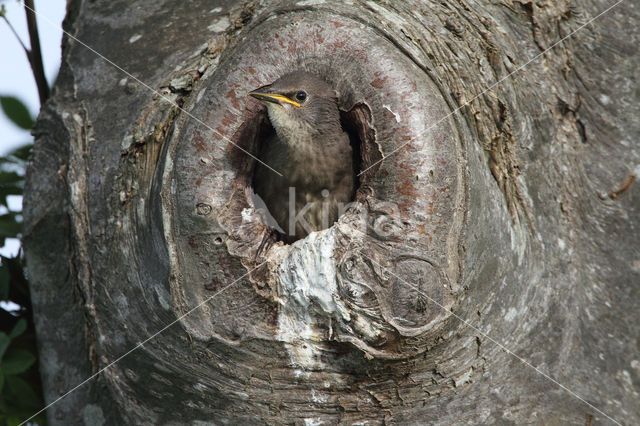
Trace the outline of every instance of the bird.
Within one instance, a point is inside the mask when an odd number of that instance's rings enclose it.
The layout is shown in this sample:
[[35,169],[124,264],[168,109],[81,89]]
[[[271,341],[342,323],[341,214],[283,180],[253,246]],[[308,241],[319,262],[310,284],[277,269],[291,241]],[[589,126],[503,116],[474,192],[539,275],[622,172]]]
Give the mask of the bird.
[[[275,133],[261,141],[253,177],[253,190],[262,205],[268,209],[268,215],[273,221],[271,228],[276,230],[280,238],[287,243],[303,238],[312,232],[328,228],[335,223],[353,197],[355,180],[353,153],[349,135],[341,125],[337,92],[319,76],[306,71],[295,71],[283,75],[272,83],[247,93],[266,105],[267,115]],[[272,169],[279,171],[282,175],[275,174]]]

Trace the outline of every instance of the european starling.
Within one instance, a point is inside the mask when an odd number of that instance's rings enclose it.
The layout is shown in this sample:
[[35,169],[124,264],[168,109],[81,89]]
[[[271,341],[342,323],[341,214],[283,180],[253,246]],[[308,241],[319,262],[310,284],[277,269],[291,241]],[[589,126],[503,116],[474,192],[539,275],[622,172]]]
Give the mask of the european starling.
[[263,162],[284,175],[279,176],[260,163],[256,164],[253,181],[254,192],[262,199],[270,214],[285,234],[283,239],[288,242],[305,237],[309,233],[327,228],[335,222],[346,204],[350,202],[354,192],[354,176],[352,152],[348,134],[344,131],[341,125],[336,91],[320,78],[308,72],[298,71],[284,75],[274,82],[249,93],[266,105],[269,118],[276,135],[261,142],[258,156]]

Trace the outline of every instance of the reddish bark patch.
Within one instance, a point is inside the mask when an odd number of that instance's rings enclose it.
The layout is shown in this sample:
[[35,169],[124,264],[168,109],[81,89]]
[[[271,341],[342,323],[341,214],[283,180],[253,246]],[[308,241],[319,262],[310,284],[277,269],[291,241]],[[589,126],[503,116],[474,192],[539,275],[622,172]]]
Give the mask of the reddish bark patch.
[[379,78],[371,82],[370,85],[374,87],[374,88],[381,89],[385,86],[386,77],[382,78]]
[[403,211],[407,211],[413,205],[415,200],[420,196],[419,192],[416,188],[415,181],[413,177],[415,173],[415,168],[408,168],[404,170],[404,175],[398,182],[396,186],[397,193],[406,196],[399,204],[400,209]]
[[428,243],[432,243],[432,236],[430,232],[426,229],[428,224],[424,223],[420,223],[415,226],[418,230],[418,232],[426,238]]
[[346,43],[347,42],[343,40],[341,41],[337,41],[331,44],[332,48],[332,49],[334,52],[344,47]]
[[195,249],[199,248],[199,246],[196,241],[195,238],[196,237],[190,237],[188,241],[188,243],[190,247]]
[[218,135],[219,135],[218,140],[224,139],[226,137],[227,133],[227,129],[226,127],[218,126],[215,130],[217,131]]
[[194,134],[192,139],[194,148],[199,152],[205,152],[207,149],[206,143],[200,133],[194,130]]
[[240,101],[238,98],[234,89],[232,89],[226,94],[226,98],[230,99],[231,100],[231,104],[237,109],[240,109]]
[[217,289],[218,288],[220,283],[219,282],[218,280],[213,279],[208,283],[204,285],[205,290],[209,291],[213,291]]
[[232,114],[229,110],[225,111],[224,116],[221,121],[223,126],[228,126],[232,125],[235,121],[236,118],[234,114]]

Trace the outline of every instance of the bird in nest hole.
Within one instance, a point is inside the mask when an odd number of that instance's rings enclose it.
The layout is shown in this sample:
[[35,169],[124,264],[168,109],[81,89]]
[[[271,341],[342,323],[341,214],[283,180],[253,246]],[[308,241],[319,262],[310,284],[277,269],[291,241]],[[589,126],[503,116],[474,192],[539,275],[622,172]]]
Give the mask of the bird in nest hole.
[[[328,228],[336,221],[353,197],[355,179],[352,149],[348,135],[341,125],[337,93],[330,85],[316,75],[303,71],[296,71],[282,76],[271,84],[258,88],[248,94],[261,101],[266,106],[269,119],[275,131],[273,135],[260,142],[258,158],[270,167],[280,172],[280,176],[261,163],[256,162],[253,180],[254,204],[267,210],[267,224],[278,232],[270,235],[271,240],[278,238],[288,243],[303,238],[311,232]],[[264,239],[257,253],[263,249]]]

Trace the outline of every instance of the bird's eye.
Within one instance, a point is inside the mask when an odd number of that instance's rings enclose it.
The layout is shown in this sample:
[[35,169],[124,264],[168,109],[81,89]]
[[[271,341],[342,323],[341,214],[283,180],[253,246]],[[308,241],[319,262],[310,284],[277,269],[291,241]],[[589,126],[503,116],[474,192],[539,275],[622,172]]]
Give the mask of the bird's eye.
[[307,99],[307,95],[304,91],[300,91],[296,93],[295,97],[297,101],[302,102]]

